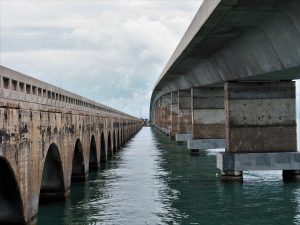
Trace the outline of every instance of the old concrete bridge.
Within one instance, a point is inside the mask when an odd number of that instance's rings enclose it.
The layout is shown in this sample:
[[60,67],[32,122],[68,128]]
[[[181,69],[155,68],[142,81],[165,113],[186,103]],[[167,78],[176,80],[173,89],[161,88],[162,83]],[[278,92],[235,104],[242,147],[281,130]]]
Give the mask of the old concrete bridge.
[[72,181],[85,181],[89,170],[95,169],[111,155],[125,144],[142,126],[142,121],[126,114],[82,97],[1,66],[0,67],[0,179],[0,224],[35,224],[39,201],[45,200],[62,199],[67,198]]
[[225,148],[225,152],[217,155],[217,167],[221,170],[222,178],[233,179],[242,179],[242,171],[249,170],[283,170],[284,178],[298,177],[300,166],[300,155],[297,151],[296,128],[295,86],[293,79],[300,79],[300,0],[205,0],[172,56],[165,67],[152,93],[150,109],[150,118],[152,123],[178,141],[187,141],[188,148],[194,152],[202,149]]

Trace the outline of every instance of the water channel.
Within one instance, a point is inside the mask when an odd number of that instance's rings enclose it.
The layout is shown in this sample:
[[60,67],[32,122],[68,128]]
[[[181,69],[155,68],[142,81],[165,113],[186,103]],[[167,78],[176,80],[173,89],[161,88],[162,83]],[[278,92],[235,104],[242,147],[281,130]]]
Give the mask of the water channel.
[[208,150],[197,156],[190,156],[186,146],[177,144],[159,131],[153,128],[145,127],[119,152],[96,172],[91,172],[88,181],[83,183],[73,183],[71,189],[71,194],[65,202],[43,204],[39,206],[38,225],[45,225],[94,225],[106,224],[111,225],[175,224],[232,225],[248,224],[263,225],[277,224],[275,225],[300,224],[300,182],[284,183],[281,178],[281,172],[277,171],[259,172],[244,172],[244,183],[224,183],[219,180],[215,159],[216,150]]

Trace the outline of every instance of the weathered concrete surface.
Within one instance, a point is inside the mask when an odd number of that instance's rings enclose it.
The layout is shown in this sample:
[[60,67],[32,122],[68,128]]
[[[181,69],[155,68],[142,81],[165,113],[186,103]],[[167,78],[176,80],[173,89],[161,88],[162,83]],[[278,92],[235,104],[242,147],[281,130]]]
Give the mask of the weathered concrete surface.
[[[8,168],[0,171],[0,180],[9,180],[0,186],[0,202],[7,202],[12,205],[20,205],[19,210],[9,207],[4,207],[8,212],[0,213],[0,222],[4,224],[8,222],[18,222],[35,223],[40,196],[51,198],[64,198],[68,195],[71,183],[72,174],[86,176],[91,165],[99,165],[100,161],[105,161],[107,156],[112,153],[114,148],[123,144],[142,127],[142,121],[118,111],[45,83],[21,74],[4,67],[0,67],[0,168]],[[20,196],[20,199],[8,197],[7,190],[14,190],[13,196]]]
[[196,150],[210,149],[215,148],[224,148],[225,144],[224,139],[225,134],[224,133],[225,114],[224,109],[224,91],[222,87],[205,87],[200,88],[192,88],[191,92],[192,122],[192,139],[188,140],[187,148],[192,150],[192,152],[197,152]]
[[178,93],[178,100],[179,114],[178,112],[179,119],[178,117],[179,125],[179,130],[178,132],[183,134],[188,133],[192,133],[192,119],[191,100],[191,90],[179,90]]
[[267,153],[229,153],[223,152],[225,153],[217,153],[217,168],[224,172],[229,171],[250,171],[271,170],[300,170],[300,152],[289,152]]
[[224,139],[225,134],[224,133],[225,114],[224,109],[224,88],[214,87],[215,88],[209,87],[211,88],[192,88],[192,131],[193,139]]
[[165,114],[164,121],[164,126],[167,130],[171,131],[172,129],[172,96],[171,94],[173,93],[166,93],[168,94],[164,95]]
[[171,131],[168,129],[163,127],[157,126],[155,127],[165,134],[169,136],[170,136]]
[[231,82],[226,83],[225,90],[225,104],[226,118],[225,122],[226,146],[226,152],[291,152],[297,150],[296,129],[295,85],[293,81],[279,82],[241,82],[237,83]]
[[170,135],[172,139],[175,139],[176,134],[178,134],[179,130],[179,104],[178,91],[171,93],[171,130]]
[[166,134],[171,136],[171,139],[175,139],[176,133],[192,133],[192,126],[191,121],[192,123],[191,99],[191,90],[181,90],[181,91],[169,93],[160,97],[156,104],[154,109],[155,113],[153,114],[152,123],[159,129]]
[[191,139],[189,140],[188,141],[188,146],[187,144],[188,149],[194,150],[198,150],[213,149],[224,148],[225,146],[225,139]]
[[192,134],[176,134],[175,139],[177,142],[186,142],[191,139],[192,139]]

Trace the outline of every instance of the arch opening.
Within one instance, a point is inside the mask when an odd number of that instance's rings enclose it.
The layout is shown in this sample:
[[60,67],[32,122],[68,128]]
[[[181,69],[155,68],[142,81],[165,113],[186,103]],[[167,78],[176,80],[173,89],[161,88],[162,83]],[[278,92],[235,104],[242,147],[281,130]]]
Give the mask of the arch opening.
[[10,224],[21,225],[25,224],[25,221],[23,213],[23,206],[22,202],[19,188],[13,171],[6,159],[0,157],[0,224]]
[[107,157],[106,156],[106,147],[104,134],[102,131],[101,136],[101,141],[100,139],[101,144],[100,157],[101,162],[105,162]]
[[77,181],[84,181],[86,180],[86,176],[84,163],[83,150],[82,145],[79,139],[77,139],[75,145],[74,153],[73,157],[72,168],[72,175],[71,180],[76,182]]
[[48,150],[44,164],[41,186],[40,191],[40,200],[41,202],[45,201],[54,200],[60,200],[66,198],[65,194],[64,179],[63,175],[62,164],[59,151],[57,146],[55,144],[51,144]]
[[92,169],[96,169],[98,168],[97,151],[95,137],[96,136],[92,135],[90,146],[89,161],[89,168]]

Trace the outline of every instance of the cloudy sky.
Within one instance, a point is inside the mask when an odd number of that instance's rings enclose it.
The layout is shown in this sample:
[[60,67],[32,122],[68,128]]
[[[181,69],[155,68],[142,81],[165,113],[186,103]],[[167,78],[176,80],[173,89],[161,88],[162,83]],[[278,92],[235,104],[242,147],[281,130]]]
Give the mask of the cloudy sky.
[[148,117],[148,110],[152,90],[157,79],[201,4],[202,0],[110,0],[64,0],[0,0],[0,64],[58,86],[136,116]]

